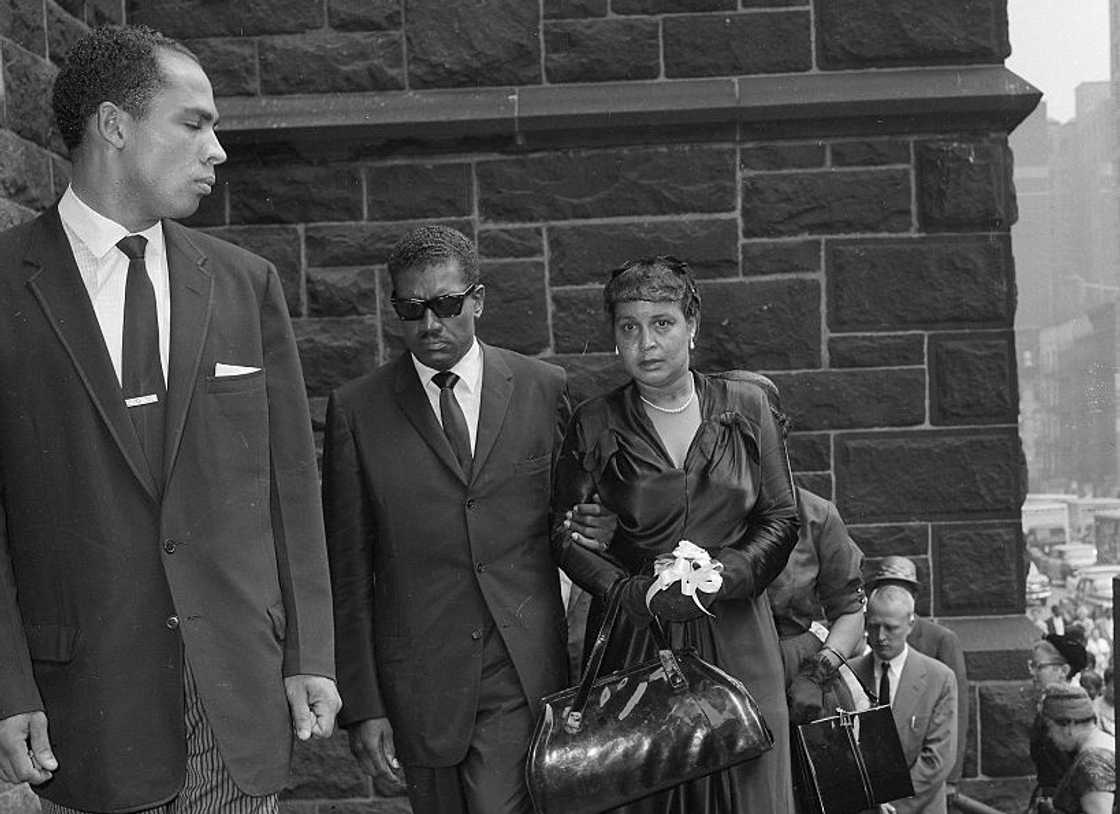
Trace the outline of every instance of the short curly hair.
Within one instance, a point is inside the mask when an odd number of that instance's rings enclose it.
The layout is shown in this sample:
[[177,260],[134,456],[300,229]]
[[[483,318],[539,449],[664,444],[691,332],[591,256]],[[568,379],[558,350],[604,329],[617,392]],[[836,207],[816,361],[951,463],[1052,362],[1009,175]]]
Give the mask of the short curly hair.
[[678,304],[687,319],[698,319],[701,308],[701,299],[690,269],[686,262],[670,255],[634,259],[611,271],[609,279],[603,291],[603,303],[607,316],[613,320],[617,303],[625,302],[644,301],[657,302],[672,302]]
[[424,266],[441,261],[454,260],[458,261],[468,286],[472,286],[479,282],[480,276],[479,258],[473,242],[461,232],[448,226],[437,224],[427,224],[415,228],[404,235],[391,251],[387,261],[387,266],[391,279],[396,281],[399,275],[419,266]]
[[56,122],[64,143],[72,151],[81,144],[87,122],[103,101],[112,102],[135,117],[143,117],[148,104],[162,86],[163,79],[158,60],[158,49],[166,49],[183,54],[198,62],[196,55],[179,42],[145,26],[104,26],[95,28],[73,45],[67,54],[64,65],[54,83],[52,102]]

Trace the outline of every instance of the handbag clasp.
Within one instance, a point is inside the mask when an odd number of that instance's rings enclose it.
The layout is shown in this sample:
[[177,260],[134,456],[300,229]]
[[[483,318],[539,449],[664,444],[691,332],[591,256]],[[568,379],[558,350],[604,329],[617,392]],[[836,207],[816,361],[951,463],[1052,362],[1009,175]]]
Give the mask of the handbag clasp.
[[568,734],[575,734],[579,732],[582,726],[582,712],[570,708],[565,716],[564,729]]
[[675,690],[679,690],[686,689],[688,685],[687,681],[672,650],[661,649],[658,652],[660,662],[670,686]]

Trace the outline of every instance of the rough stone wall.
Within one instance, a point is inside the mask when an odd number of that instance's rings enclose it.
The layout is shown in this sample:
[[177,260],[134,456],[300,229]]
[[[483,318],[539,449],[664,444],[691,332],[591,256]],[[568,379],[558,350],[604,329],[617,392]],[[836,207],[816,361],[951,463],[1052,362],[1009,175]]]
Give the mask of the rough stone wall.
[[[790,448],[799,481],[837,502],[869,561],[894,553],[913,556],[930,588],[920,610],[950,619],[968,648],[973,683],[966,791],[1010,810],[1021,809],[1030,714],[1022,626],[1024,572],[1018,515],[1024,484],[1017,428],[1018,400],[1012,327],[1016,293],[1008,230],[1016,215],[1006,128],[929,124],[883,128],[870,110],[863,124],[815,124],[799,137],[731,121],[703,126],[661,115],[642,125],[590,127],[580,106],[596,86],[675,89],[691,78],[850,76],[851,89],[891,68],[1000,65],[1009,52],[1002,0],[938,3],[915,0],[474,0],[244,0],[130,0],[126,16],[187,40],[209,70],[223,111],[258,102],[331,99],[341,107],[383,99],[430,100],[434,111],[514,98],[524,114],[534,89],[571,88],[571,96],[549,95],[551,128],[506,138],[459,128],[444,138],[397,134],[365,143],[325,124],[318,138],[286,139],[281,119],[275,135],[234,121],[226,143],[232,157],[193,223],[271,258],[281,270],[318,422],[331,387],[376,367],[401,349],[384,266],[387,250],[410,225],[435,218],[478,239],[487,291],[481,338],[564,364],[579,392],[591,393],[622,380],[598,303],[603,271],[636,254],[673,253],[693,263],[705,303],[696,356],[699,369],[746,367],[774,375],[795,422]],[[354,765],[341,735],[324,744],[297,747],[297,775],[283,805],[300,814],[407,811],[406,802],[379,798]],[[57,181],[24,191],[3,167],[63,166],[32,133],[0,131],[32,152],[0,159],[0,188],[21,218],[59,192]],[[9,95],[9,51],[50,77],[45,25],[30,46],[15,44],[0,1],[0,31]],[[3,121],[12,131],[43,115],[41,90],[26,97],[26,113]]]

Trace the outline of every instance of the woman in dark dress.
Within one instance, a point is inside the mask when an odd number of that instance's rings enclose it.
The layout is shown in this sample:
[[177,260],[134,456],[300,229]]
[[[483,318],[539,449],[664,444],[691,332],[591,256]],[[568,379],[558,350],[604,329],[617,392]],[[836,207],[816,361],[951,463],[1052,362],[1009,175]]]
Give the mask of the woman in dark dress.
[[1084,689],[1063,683],[1052,685],[1045,690],[1041,712],[1048,736],[1061,750],[1071,755],[1072,762],[1058,782],[1050,808],[1040,807],[1040,812],[1052,811],[1056,814],[1112,814],[1116,783],[1115,743],[1112,736],[1105,733],[1098,726],[1096,713],[1092,703]]
[[[612,542],[603,551],[585,549],[559,521],[552,536],[558,562],[572,580],[595,597],[587,626],[593,639],[606,594],[619,583],[625,611],[617,620],[602,669],[603,673],[656,656],[656,648],[649,630],[651,611],[667,622],[674,643],[694,646],[701,656],[743,681],[756,700],[775,738],[774,748],[756,760],[681,785],[616,810],[634,814],[729,814],[792,811],[788,718],[779,644],[765,589],[784,566],[797,539],[797,506],[783,438],[767,395],[752,373],[704,374],[690,370],[690,352],[699,323],[700,298],[685,264],[668,256],[632,262],[613,273],[603,293],[618,350],[631,382],[579,406],[573,416],[556,471],[553,507],[561,522],[566,508],[598,496],[604,507],[619,517]],[[722,586],[715,594],[698,594],[711,616],[673,586],[646,600],[656,556],[672,552],[682,539],[700,546],[723,565]]]

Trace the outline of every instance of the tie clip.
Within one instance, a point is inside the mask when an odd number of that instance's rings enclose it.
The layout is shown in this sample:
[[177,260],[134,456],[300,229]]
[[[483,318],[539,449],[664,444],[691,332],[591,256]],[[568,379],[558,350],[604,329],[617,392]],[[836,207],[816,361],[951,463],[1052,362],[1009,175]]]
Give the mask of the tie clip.
[[146,395],[125,399],[125,405],[130,408],[158,402],[158,394],[149,394]]

